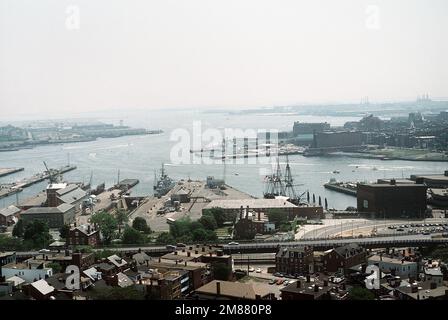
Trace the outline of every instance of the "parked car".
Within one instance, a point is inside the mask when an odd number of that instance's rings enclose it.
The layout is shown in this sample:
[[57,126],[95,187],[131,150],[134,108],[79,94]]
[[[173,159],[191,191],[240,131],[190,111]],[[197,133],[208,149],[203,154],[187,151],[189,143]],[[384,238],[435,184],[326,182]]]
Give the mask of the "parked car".
[[239,243],[237,242],[229,242],[228,245],[239,245]]
[[249,270],[249,272],[253,272],[256,270],[252,267],[250,267]]
[[276,280],[275,279],[271,279],[269,282],[270,285],[271,283],[271,285],[276,283]]
[[261,269],[259,268],[257,268],[256,271],[256,273],[261,273]]
[[282,279],[278,279],[276,282],[277,285],[280,285],[284,283],[284,280]]
[[47,253],[52,252],[48,249],[43,249],[39,250],[39,253]]

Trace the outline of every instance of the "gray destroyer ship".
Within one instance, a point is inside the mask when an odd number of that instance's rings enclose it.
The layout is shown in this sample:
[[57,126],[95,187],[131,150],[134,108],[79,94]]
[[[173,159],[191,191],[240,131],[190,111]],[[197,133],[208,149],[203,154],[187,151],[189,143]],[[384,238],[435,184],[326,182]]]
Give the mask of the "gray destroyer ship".
[[176,184],[174,180],[169,177],[166,173],[164,168],[164,164],[162,164],[161,172],[159,178],[155,172],[154,187],[154,196],[159,198],[167,194],[175,185]]

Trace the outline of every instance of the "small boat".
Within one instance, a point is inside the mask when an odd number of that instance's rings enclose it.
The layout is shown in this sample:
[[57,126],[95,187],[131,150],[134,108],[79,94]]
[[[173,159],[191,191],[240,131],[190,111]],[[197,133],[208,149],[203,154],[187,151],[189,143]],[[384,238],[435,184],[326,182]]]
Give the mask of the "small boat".
[[373,171],[377,171],[378,169],[375,167],[372,168]]
[[339,174],[341,172],[337,170],[334,170],[333,173],[335,174]]
[[238,173],[234,173],[235,176],[238,176],[240,174]]

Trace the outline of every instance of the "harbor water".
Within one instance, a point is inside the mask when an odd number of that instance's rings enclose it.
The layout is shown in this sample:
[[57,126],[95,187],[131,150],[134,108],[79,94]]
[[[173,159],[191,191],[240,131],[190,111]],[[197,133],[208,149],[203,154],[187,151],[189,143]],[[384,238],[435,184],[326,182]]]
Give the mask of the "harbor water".
[[[131,178],[139,179],[140,183],[133,188],[132,195],[149,195],[153,193],[154,173],[164,163],[169,176],[174,179],[204,179],[209,175],[221,179],[224,175],[227,184],[258,197],[262,196],[264,188],[264,177],[272,167],[263,160],[256,163],[226,164],[225,169],[222,163],[208,165],[203,163],[179,164],[171,162],[170,153],[177,141],[170,141],[172,131],[181,128],[191,132],[195,121],[200,123],[203,131],[209,128],[220,129],[228,128],[291,131],[294,121],[313,122],[328,122],[334,126],[341,126],[347,121],[360,120],[354,117],[321,117],[294,115],[251,114],[237,115],[206,113],[199,111],[154,111],[150,112],[138,111],[109,112],[106,118],[103,114],[88,114],[89,118],[95,118],[104,122],[116,124],[123,120],[125,125],[150,129],[163,129],[164,133],[155,135],[126,136],[117,138],[101,139],[94,141],[55,145],[40,146],[35,148],[0,153],[0,167],[25,167],[24,171],[0,178],[1,183],[12,182],[45,170],[43,160],[52,168],[58,168],[69,163],[78,166],[76,170],[64,174],[64,181],[88,183],[92,176],[92,186],[105,182],[107,188],[117,182],[119,169],[120,179]],[[379,178],[408,178],[411,174],[430,173],[441,173],[448,168],[445,162],[423,162],[392,160],[387,161],[344,157],[305,157],[301,155],[290,155],[289,160],[295,184],[300,193],[308,191],[317,197],[327,198],[330,208],[343,209],[349,206],[356,206],[356,197],[325,189],[322,185],[334,177],[339,181],[375,181]],[[24,189],[18,196],[19,202],[45,189],[46,181]],[[0,208],[15,203],[16,195],[0,199]],[[286,159],[281,158],[280,163],[284,166]]]

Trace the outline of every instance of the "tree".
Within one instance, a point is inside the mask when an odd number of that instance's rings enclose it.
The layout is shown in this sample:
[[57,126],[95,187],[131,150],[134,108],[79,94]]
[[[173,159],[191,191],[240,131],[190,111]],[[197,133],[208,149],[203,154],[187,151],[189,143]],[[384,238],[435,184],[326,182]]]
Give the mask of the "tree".
[[361,287],[354,287],[349,290],[349,298],[352,300],[374,300],[375,296],[372,292],[365,288]]
[[218,229],[217,228],[217,223],[213,215],[204,215],[199,219],[199,223],[201,223],[205,229],[212,230]]
[[122,225],[126,223],[129,219],[125,210],[121,209],[118,209],[116,212],[115,217],[118,224],[118,225]]
[[211,208],[204,212],[204,217],[205,215],[209,215],[213,216],[216,222],[218,227],[222,227],[227,219],[226,220],[226,215],[223,209],[221,208]]
[[24,224],[22,219],[19,219],[17,223],[14,226],[12,233],[13,236],[21,238],[22,236],[23,238],[24,228]]
[[202,224],[198,221],[194,221],[190,223],[190,227],[189,228],[191,232],[192,232],[197,229],[202,229],[204,228],[203,224]]
[[131,227],[127,226],[124,231],[122,237],[123,243],[128,244],[141,244],[145,242],[144,240],[145,240],[142,234],[137,230]]
[[196,241],[201,241],[206,240],[207,236],[207,233],[205,229],[201,228],[202,229],[197,229],[193,231],[192,236],[193,234],[193,240]]
[[179,219],[174,222],[174,223],[170,225],[170,231],[171,235],[175,238],[179,237],[190,232],[190,229],[191,221],[188,217],[186,218]]
[[275,210],[269,210],[268,215],[269,221],[275,223],[277,229],[282,223],[284,223],[288,221],[288,217],[286,213],[282,211],[273,209]]
[[103,237],[103,242],[106,244],[110,243],[114,236],[118,226],[118,223],[116,219],[111,215],[106,212],[102,211],[93,215],[91,219],[91,222],[97,224],[100,230]]
[[163,232],[157,237],[156,242],[158,244],[171,244],[175,243],[175,239],[174,238],[171,234],[167,232]]
[[214,263],[212,266],[212,270],[214,277],[215,280],[221,280],[225,281],[229,280],[229,278],[231,274],[232,269],[230,267],[223,263]]
[[209,241],[214,241],[218,240],[218,238],[215,232],[211,230],[206,230],[206,240]]
[[55,262],[52,262],[48,264],[47,267],[52,268],[53,272],[53,274],[56,274],[61,272],[62,271],[62,267],[59,263]]
[[151,230],[147,223],[145,219],[141,217],[137,217],[133,220],[132,227],[135,229],[142,232],[147,233],[151,233]]
[[69,237],[70,226],[66,224],[62,227],[61,227],[59,231],[60,235],[61,238],[66,239]]
[[35,248],[41,247],[46,247],[51,243],[52,237],[49,232],[49,229],[47,224],[39,220],[35,220],[25,225],[25,230],[23,236],[24,241],[32,247]]

